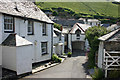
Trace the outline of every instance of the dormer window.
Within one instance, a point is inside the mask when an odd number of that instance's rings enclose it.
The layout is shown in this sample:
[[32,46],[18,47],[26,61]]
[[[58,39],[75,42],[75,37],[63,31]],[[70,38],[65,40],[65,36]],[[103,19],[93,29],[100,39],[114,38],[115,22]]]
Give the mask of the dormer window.
[[33,35],[34,33],[34,25],[33,21],[28,21],[28,35]]
[[10,33],[14,32],[14,18],[11,16],[6,16],[5,14],[4,19],[4,32],[6,32]]

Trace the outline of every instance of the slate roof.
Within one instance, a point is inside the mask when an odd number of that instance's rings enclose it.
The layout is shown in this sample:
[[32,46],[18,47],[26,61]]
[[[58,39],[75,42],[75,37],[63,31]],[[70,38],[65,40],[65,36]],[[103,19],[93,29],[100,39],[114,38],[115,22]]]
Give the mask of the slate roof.
[[70,33],[75,34],[76,30],[79,29],[80,29],[82,34],[84,34],[85,31],[90,27],[92,27],[90,25],[86,24],[76,23],[71,30]]
[[114,24],[112,25],[108,27],[107,26],[107,30],[113,31],[114,30],[118,29],[120,26],[120,25]]
[[120,41],[120,28],[118,29],[113,31],[99,38],[98,39],[102,41]]
[[60,24],[63,26],[72,27],[74,27],[72,26],[76,23],[80,23],[84,24],[84,21],[82,20],[53,20],[55,23]]
[[2,43],[3,46],[19,46],[32,45],[32,42],[29,41],[15,34],[10,34]]
[[110,26],[110,24],[101,24],[102,27],[106,27],[106,28]]
[[68,34],[70,32],[71,28],[69,27],[63,27],[62,33],[64,34]]
[[18,2],[5,2],[6,1],[4,0],[4,2],[1,2],[0,3],[0,13],[9,14],[10,15],[26,18],[35,19],[36,20],[45,22],[50,23],[55,23],[49,19],[46,15],[46,14],[41,11],[34,3],[29,1],[28,3],[28,1]]

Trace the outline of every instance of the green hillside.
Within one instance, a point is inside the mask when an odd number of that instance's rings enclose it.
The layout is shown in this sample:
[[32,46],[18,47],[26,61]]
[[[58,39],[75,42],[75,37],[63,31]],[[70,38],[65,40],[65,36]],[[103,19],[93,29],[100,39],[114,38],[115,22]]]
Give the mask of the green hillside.
[[56,2],[46,2],[42,3],[38,2],[35,4],[39,5],[37,6],[43,9],[48,8],[57,8],[61,7],[64,8],[68,8],[72,10],[77,13],[94,14],[92,15],[95,15],[97,13],[102,14],[113,17],[118,17],[118,6],[114,4],[111,2],[58,2],[60,3]]

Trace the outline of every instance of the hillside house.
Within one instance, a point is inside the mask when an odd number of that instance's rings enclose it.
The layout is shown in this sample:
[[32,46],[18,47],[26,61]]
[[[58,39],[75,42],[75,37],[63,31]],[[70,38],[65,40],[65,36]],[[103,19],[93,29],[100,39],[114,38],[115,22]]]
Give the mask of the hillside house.
[[72,28],[75,23],[80,23],[84,24],[84,21],[82,20],[69,19],[61,19],[57,20],[53,20],[55,23],[60,24],[61,24],[63,28],[69,28],[67,27]]
[[2,50],[2,65],[3,67],[11,70],[16,71],[17,75],[33,71],[32,70],[32,63],[35,63],[51,59],[53,44],[52,46],[53,40],[53,21],[50,20],[34,3],[30,2],[0,2],[0,40],[1,38],[0,43],[1,42],[3,47]]
[[97,19],[89,19],[85,18],[87,19],[83,18],[78,19],[81,20],[83,20],[85,24],[87,24],[93,27],[93,26],[97,26],[101,25],[101,21],[100,21]]
[[119,70],[118,66],[119,68],[120,66],[120,28],[118,28],[118,29],[111,32],[99,38],[100,41],[98,55],[98,67],[104,69],[105,71],[105,77],[107,77],[108,71],[118,69]]
[[106,30],[113,31],[119,28],[120,26],[120,22],[116,22],[118,23],[112,25],[106,28],[108,29]]
[[71,28],[67,29],[63,28],[62,34],[63,33],[65,37],[65,48],[69,49],[67,50],[70,51],[75,50],[79,50],[83,51],[87,49],[88,47],[89,49],[89,44],[87,40],[85,38],[85,31],[90,27],[92,26],[85,24],[78,23],[74,24],[75,25]]
[[53,28],[53,53],[56,53],[58,55],[62,55],[64,52],[64,36],[61,31],[55,28]]

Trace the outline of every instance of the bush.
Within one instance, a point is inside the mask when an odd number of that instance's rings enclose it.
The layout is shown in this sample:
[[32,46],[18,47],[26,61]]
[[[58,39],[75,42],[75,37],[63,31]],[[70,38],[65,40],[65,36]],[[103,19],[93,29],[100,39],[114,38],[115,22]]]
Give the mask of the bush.
[[53,16],[58,16],[58,12],[54,11],[53,14]]
[[89,64],[91,68],[94,68],[95,64],[95,55],[96,51],[98,51],[99,46],[99,42],[98,38],[108,33],[107,29],[103,27],[99,26],[93,26],[95,27],[90,27],[85,33],[86,39],[88,40],[90,47],[90,53],[88,55],[88,59],[89,63],[88,66]]
[[120,71],[118,70],[112,70],[114,71],[110,71],[108,74],[108,78],[119,78],[120,76]]
[[63,53],[64,56],[67,54]]
[[95,71],[93,75],[92,76],[93,80],[102,80],[104,77],[104,71],[103,73],[102,69],[98,68],[94,68],[94,72]]
[[54,23],[54,27],[60,30],[61,30],[61,25],[56,23]]
[[57,63],[62,61],[61,57],[60,59],[56,54],[53,54],[52,57],[52,61],[57,62]]
[[67,55],[69,57],[71,57],[72,53],[73,52],[68,52]]

